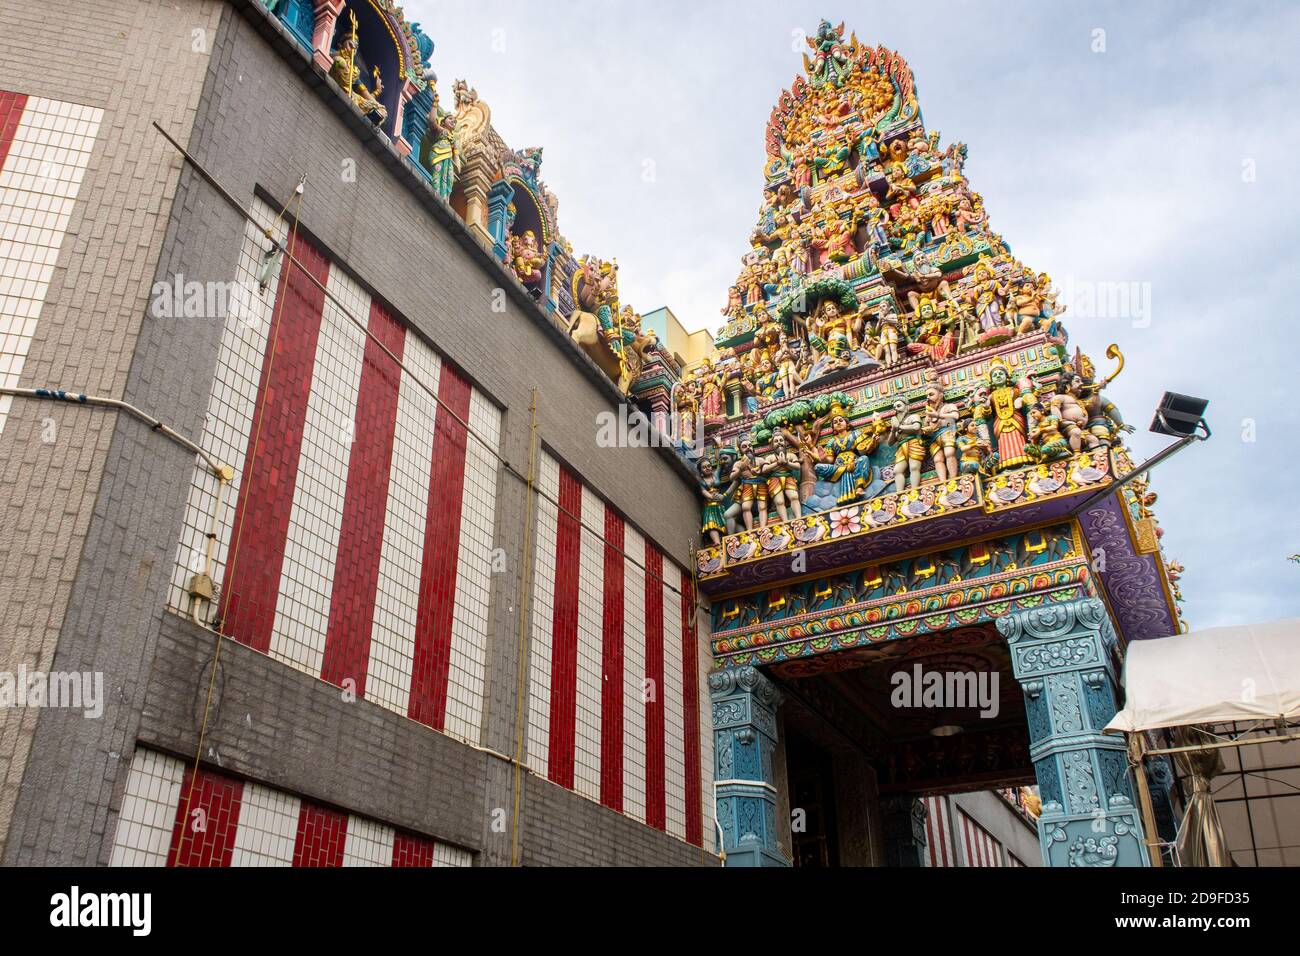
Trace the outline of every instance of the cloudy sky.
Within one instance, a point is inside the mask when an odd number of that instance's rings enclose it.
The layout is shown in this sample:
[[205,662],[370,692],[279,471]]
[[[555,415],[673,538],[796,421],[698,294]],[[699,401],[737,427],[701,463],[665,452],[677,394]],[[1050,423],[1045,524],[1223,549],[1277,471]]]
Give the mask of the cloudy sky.
[[1106,370],[1105,346],[1118,341],[1129,362],[1109,393],[1138,431],[1130,443],[1145,458],[1167,441],[1145,429],[1165,389],[1209,398],[1212,441],[1187,449],[1155,472],[1166,550],[1185,564],[1186,616],[1193,627],[1300,615],[1300,524],[1297,514],[1300,458],[1300,399],[1294,394],[1298,307],[1287,286],[1296,279],[1300,205],[1300,69],[1295,54],[1300,8],[1286,3],[1074,2],[718,2],[599,3],[558,0],[406,0],[406,12],[437,42],[433,65],[448,105],[452,80],[465,77],[492,109],[495,126],[513,146],[544,146],[543,177],[560,198],[560,227],[578,251],[619,259],[623,298],[644,312],[667,303],[689,328],[715,327],[761,201],[764,125],[776,98],[801,69],[801,37],[824,16],[855,31],[862,42],[893,47],[912,65],[926,126],[969,146],[968,176],[1016,256],[1053,276],[1063,295],[1071,337]]

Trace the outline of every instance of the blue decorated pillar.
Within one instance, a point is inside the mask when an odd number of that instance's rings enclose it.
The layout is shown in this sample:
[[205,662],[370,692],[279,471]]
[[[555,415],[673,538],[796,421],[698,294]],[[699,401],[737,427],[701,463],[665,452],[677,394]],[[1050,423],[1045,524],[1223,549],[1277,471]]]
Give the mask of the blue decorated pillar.
[[717,819],[722,830],[727,867],[790,866],[790,862],[779,850],[777,838],[777,791],[772,758],[777,741],[776,709],[781,697],[775,685],[751,665],[716,672],[708,676],[715,743],[715,782],[717,797]]
[[1144,866],[1149,864],[1123,735],[1103,735],[1102,730],[1117,711],[1116,676],[1113,659],[1116,639],[1103,602],[1089,598],[1012,613],[996,623],[1010,645],[1013,671],[1024,693],[1032,757],[1043,806],[1038,826],[1045,866]]
[[507,249],[508,209],[514,195],[514,188],[504,179],[494,184],[487,192],[488,208],[488,230],[493,246],[494,254],[503,261],[507,258]]
[[544,295],[543,302],[545,308],[548,313],[555,312],[557,305],[556,297],[554,293],[554,271],[559,258],[565,251],[559,242],[552,241],[549,245],[544,275],[543,284]]

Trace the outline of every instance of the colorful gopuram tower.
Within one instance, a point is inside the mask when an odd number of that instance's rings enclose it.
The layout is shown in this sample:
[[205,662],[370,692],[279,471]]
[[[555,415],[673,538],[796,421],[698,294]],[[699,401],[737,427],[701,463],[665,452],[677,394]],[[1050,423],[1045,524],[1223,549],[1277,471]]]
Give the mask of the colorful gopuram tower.
[[922,799],[930,795],[1037,783],[1041,798],[1040,837],[1046,865],[1143,865],[1147,854],[1125,743],[1101,731],[1116,710],[1117,676],[1127,642],[1179,632],[1177,603],[1144,483],[1101,493],[1132,467],[1122,441],[1128,426],[1103,391],[1124,365],[1119,346],[1109,345],[1100,364],[1070,341],[1050,278],[1015,258],[963,171],[966,147],[925,129],[912,72],[902,58],[823,21],[808,43],[804,72],[780,98],[767,123],[763,202],[711,356],[687,371],[672,393],[685,453],[700,473],[704,496],[697,587],[712,604],[712,691],[719,820],[730,865],[781,865],[807,840],[842,843],[854,827],[874,834],[875,861],[917,865],[926,834]]

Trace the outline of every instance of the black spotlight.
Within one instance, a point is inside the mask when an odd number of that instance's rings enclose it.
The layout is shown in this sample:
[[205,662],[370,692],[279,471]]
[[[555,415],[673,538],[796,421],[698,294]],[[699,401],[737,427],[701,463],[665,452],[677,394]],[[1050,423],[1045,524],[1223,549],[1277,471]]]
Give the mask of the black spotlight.
[[1150,427],[1151,432],[1183,438],[1194,436],[1199,427],[1204,427],[1204,414],[1208,404],[1207,400],[1171,392],[1167,392],[1163,395]]

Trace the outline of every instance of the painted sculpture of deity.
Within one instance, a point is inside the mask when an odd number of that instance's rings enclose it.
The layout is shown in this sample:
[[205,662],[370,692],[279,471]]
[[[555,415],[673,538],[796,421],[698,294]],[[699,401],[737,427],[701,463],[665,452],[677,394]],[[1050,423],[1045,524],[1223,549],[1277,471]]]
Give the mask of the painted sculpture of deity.
[[714,545],[720,544],[722,534],[727,532],[726,511],[732,506],[732,496],[737,486],[736,482],[725,483],[719,468],[712,459],[704,457],[698,465],[701,478],[701,487],[705,502],[702,510],[701,523],[701,535]]
[[1024,409],[1030,402],[1023,390],[1011,383],[1010,370],[999,356],[991,361],[988,380],[989,396],[992,418],[992,429],[998,470],[1004,470],[1029,463],[1031,458],[1026,454],[1027,426]]
[[892,302],[886,299],[879,309],[876,331],[878,345],[873,356],[886,367],[897,365],[901,358],[900,349],[903,339],[902,323]]
[[834,403],[829,412],[832,434],[819,442],[819,460],[814,467],[816,478],[832,483],[837,503],[842,505],[860,499],[870,482],[872,469],[869,455],[878,447],[886,429],[882,421],[875,419],[864,428],[850,428],[846,410],[838,403]]
[[541,283],[544,277],[545,257],[538,245],[536,234],[530,229],[519,235],[510,236],[508,242],[508,262],[512,270],[523,284],[531,286]]
[[715,368],[711,359],[706,357],[695,374],[700,388],[699,411],[699,420],[702,428],[725,421],[725,398],[723,388],[723,374]]
[[947,304],[938,308],[930,297],[926,296],[920,300],[916,316],[918,323],[906,348],[912,354],[925,356],[934,362],[941,362],[952,356],[955,350],[955,342],[952,317],[949,312]]
[[456,126],[455,115],[442,108],[435,86],[433,90],[433,103],[428,116],[428,127],[422,150],[422,162],[432,171],[433,186],[438,195],[445,200],[449,199],[454,185],[458,152],[455,134]]
[[732,467],[728,481],[738,485],[738,498],[727,511],[727,518],[734,520],[735,514],[739,514],[746,530],[754,528],[755,516],[760,527],[766,526],[768,514],[768,486],[760,461],[755,455],[752,441],[746,436],[739,441],[740,453]]
[[684,445],[690,445],[694,443],[699,430],[699,392],[697,383],[692,373],[687,372],[677,386],[673,396],[677,419],[677,436]]
[[991,453],[991,447],[980,433],[977,421],[973,417],[960,420],[958,428],[957,445],[959,456],[959,469],[961,475],[973,475],[981,472],[985,462]]
[[768,501],[776,510],[782,522],[802,516],[802,505],[800,495],[800,457],[798,452],[790,447],[787,437],[779,431],[771,438],[771,452],[761,461],[761,469],[766,478]]
[[330,76],[358,107],[367,116],[378,126],[387,120],[387,109],[379,100],[384,88],[378,67],[374,67],[372,73],[373,89],[367,86],[362,77],[362,68],[356,64],[359,42],[356,15],[348,11],[351,18],[351,32],[342,39],[335,54],[330,70]]
[[784,396],[789,397],[795,395],[803,377],[799,364],[799,356],[783,331],[780,336],[778,345],[773,355],[776,365],[780,388]]
[[1036,451],[1036,459],[1041,462],[1050,461],[1066,457],[1070,454],[1071,448],[1061,430],[1062,421],[1054,414],[1037,406],[1031,409],[1029,419],[1029,439]]
[[937,477],[943,481],[959,475],[958,449],[958,421],[960,414],[956,405],[945,401],[943,384],[932,374],[926,377],[930,379],[926,392],[926,402],[923,412],[923,433],[928,440],[929,446],[928,450],[933,459]]
[[895,445],[894,473],[895,491],[901,493],[909,484],[913,489],[919,485],[926,453],[926,444],[924,436],[924,418],[919,414],[912,411],[906,399],[900,397],[893,402],[894,415],[889,425],[888,443]]
[[815,55],[812,60],[804,56],[805,66],[815,86],[831,85],[837,88],[845,86],[852,69],[852,44],[846,44],[843,36],[844,24],[835,27],[827,20],[821,20],[815,36],[805,40]]

